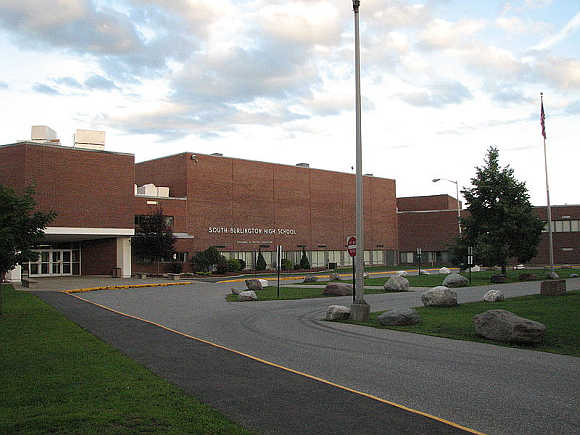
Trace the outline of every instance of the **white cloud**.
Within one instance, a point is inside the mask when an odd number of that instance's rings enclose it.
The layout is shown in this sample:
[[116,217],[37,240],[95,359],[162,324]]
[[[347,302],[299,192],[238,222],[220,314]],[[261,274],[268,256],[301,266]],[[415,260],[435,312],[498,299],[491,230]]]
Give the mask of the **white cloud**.
[[485,28],[486,24],[486,20],[462,20],[455,22],[448,21],[443,19],[435,19],[428,24],[426,28],[418,36],[418,45],[430,49],[445,49],[462,47],[469,44],[469,38]]
[[550,36],[531,48],[531,50],[539,51],[548,49],[567,38],[580,28],[580,11],[574,17],[570,19],[566,25],[558,32],[554,35]]

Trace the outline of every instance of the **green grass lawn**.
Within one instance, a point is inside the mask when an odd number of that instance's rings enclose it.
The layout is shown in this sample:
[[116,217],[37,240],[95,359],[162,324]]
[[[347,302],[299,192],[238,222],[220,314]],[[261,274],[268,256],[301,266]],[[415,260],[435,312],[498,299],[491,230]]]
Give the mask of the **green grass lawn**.
[[[313,298],[319,298],[326,297],[331,298],[337,296],[322,295],[324,288],[306,288],[280,287],[280,298],[277,297],[277,286],[269,286],[256,292],[259,301],[276,300],[291,300]],[[226,300],[230,302],[238,302],[239,299],[238,295],[230,294],[226,296]],[[365,294],[384,293],[384,290],[365,290]]]
[[149,371],[65,318],[54,309],[31,294],[14,291],[13,286],[4,285],[2,290],[3,300],[3,314],[0,318],[0,357],[2,372],[0,384],[0,433],[85,433],[89,434],[116,433],[249,433],[220,414]]
[[[490,343],[506,346],[517,347],[580,357],[580,290],[574,290],[560,296],[550,296],[532,295],[507,299],[501,302],[492,303],[478,302],[461,304],[455,307],[422,307],[416,308],[422,319],[421,323],[413,326],[383,326],[378,323],[377,318],[382,312],[371,313],[369,322],[365,323],[349,321],[343,322],[378,328],[382,328],[457,339]],[[492,309],[505,309],[523,317],[543,323],[547,328],[544,343],[536,346],[514,345],[506,344],[484,339],[475,335],[475,330],[472,323],[472,316]]]

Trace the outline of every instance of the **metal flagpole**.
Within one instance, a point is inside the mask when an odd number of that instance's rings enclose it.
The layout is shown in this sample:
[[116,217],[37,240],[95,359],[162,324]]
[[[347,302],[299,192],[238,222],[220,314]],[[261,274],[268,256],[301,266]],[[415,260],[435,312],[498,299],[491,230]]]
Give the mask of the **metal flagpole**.
[[363,214],[363,191],[362,166],[361,114],[360,68],[359,14],[360,0],[353,0],[355,40],[355,76],[356,98],[355,102],[356,110],[356,240],[356,260],[354,290],[356,293],[355,303],[351,306],[351,319],[358,321],[368,321],[370,308],[366,303],[364,299],[364,237]]
[[541,121],[543,141],[544,147],[545,169],[546,184],[547,204],[548,225],[549,243],[549,252],[550,266],[551,272],[554,272],[554,263],[553,246],[552,227],[551,210],[549,190],[548,173],[547,159],[546,142],[545,119],[545,115],[543,105],[543,92],[540,93],[541,99]]

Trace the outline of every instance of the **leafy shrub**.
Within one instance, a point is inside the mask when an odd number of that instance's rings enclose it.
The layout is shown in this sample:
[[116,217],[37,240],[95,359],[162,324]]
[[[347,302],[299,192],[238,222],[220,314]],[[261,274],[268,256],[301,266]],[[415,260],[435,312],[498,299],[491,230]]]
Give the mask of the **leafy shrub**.
[[219,274],[223,274],[227,272],[228,270],[228,263],[223,255],[220,255],[220,257],[216,265],[216,272]]
[[239,260],[237,259],[229,259],[231,260],[227,260],[227,271],[230,272],[237,272],[241,270],[241,265]]
[[286,271],[287,270],[291,270],[293,267],[293,265],[291,261],[287,259],[282,259],[281,264],[281,269]]
[[293,267],[294,270],[298,270],[301,269],[301,265],[299,264],[295,264]]
[[305,251],[305,249],[303,246],[302,252],[302,256],[300,262],[300,268],[303,269],[310,269],[310,264]]
[[246,266],[246,262],[242,259],[237,259],[240,264],[240,269],[238,270],[245,270],[247,265]]
[[215,247],[210,247],[205,250],[197,253],[192,257],[192,267],[195,272],[201,271],[206,272],[210,271],[211,268],[219,263],[223,257]]

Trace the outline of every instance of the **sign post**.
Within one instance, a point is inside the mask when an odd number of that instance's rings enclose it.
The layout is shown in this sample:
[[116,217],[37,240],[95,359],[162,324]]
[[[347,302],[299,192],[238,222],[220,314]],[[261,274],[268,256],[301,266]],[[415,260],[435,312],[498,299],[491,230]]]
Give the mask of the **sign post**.
[[474,264],[473,251],[473,247],[469,246],[471,247],[468,247],[468,256],[467,260],[469,268],[469,280],[471,286],[472,280],[472,265]]
[[279,300],[280,296],[280,274],[281,266],[282,254],[283,250],[281,245],[278,245],[277,248],[277,297]]
[[351,236],[347,238],[347,250],[353,261],[352,262],[353,270],[352,275],[353,273],[353,304],[355,301],[356,292],[355,281],[355,277],[356,267],[354,258],[356,257],[356,238],[355,236]]
[[422,254],[422,250],[421,248],[417,248],[417,252],[418,270],[418,276],[422,275],[421,274],[421,270]]

